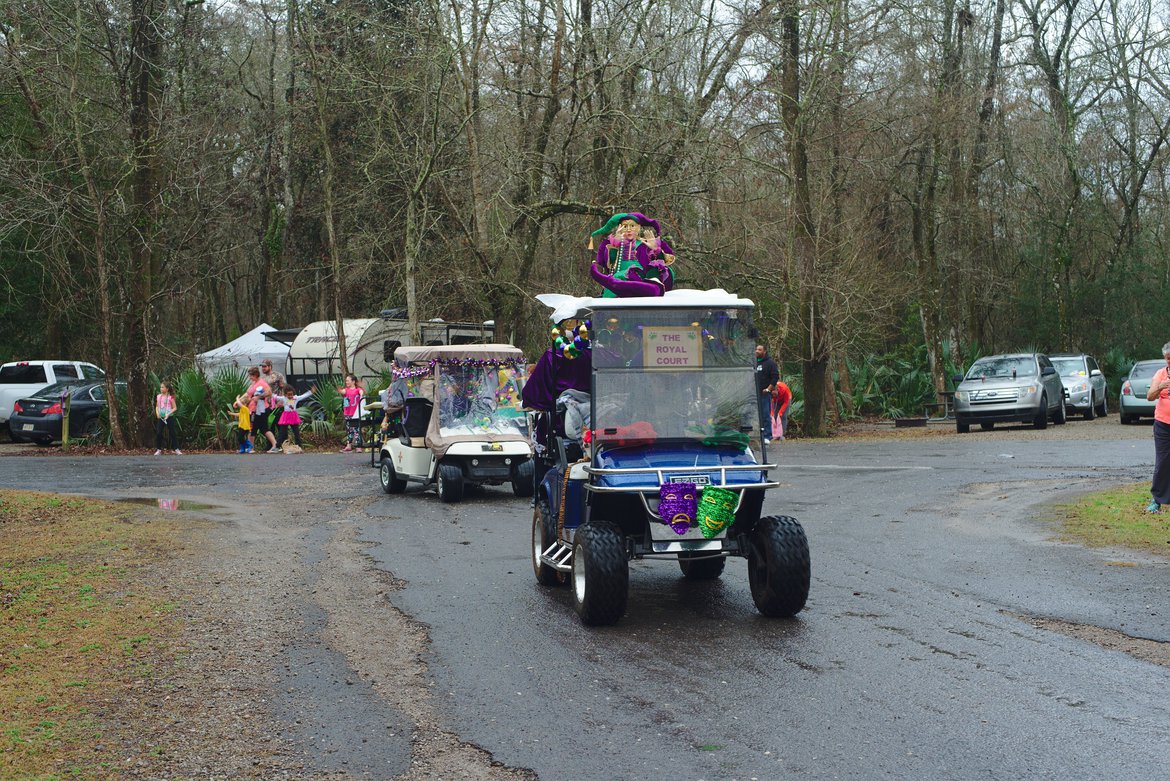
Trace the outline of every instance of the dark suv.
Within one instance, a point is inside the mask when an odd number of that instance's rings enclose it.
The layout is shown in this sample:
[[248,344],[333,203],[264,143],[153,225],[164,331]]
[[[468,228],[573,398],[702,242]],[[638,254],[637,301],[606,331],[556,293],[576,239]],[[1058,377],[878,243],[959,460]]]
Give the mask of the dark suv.
[[1050,419],[1057,424],[1065,423],[1064,387],[1056,369],[1046,355],[1035,353],[1018,353],[983,357],[974,362],[964,377],[956,377],[955,412],[957,433],[968,433],[971,423],[978,423],[985,430],[991,430],[996,422],[1030,422],[1037,429],[1044,429]]

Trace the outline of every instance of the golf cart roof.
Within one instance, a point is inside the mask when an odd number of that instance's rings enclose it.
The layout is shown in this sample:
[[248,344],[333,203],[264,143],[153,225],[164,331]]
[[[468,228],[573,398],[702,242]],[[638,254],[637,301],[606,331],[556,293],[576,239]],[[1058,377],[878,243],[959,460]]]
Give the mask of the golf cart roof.
[[752,301],[721,289],[702,290],[690,289],[676,289],[666,292],[662,297],[577,297],[561,294],[542,294],[536,296],[537,300],[551,308],[550,318],[555,324],[567,319],[587,317],[596,309],[709,309],[750,308],[754,306]]
[[519,361],[523,359],[523,352],[518,348],[508,344],[468,344],[462,345],[400,346],[394,352],[395,361],[401,363],[424,363],[434,360],[471,359],[476,360]]

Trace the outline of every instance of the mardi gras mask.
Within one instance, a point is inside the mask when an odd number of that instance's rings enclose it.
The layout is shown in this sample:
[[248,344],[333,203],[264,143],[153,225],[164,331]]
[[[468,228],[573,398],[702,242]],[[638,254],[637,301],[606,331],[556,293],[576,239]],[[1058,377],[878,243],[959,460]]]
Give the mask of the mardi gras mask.
[[725,489],[707,486],[703,489],[697,512],[698,524],[704,537],[709,539],[714,537],[734,522],[737,499],[736,493]]
[[697,506],[697,493],[695,484],[687,482],[667,483],[660,487],[659,514],[663,521],[673,529],[679,535],[685,534],[694,524]]

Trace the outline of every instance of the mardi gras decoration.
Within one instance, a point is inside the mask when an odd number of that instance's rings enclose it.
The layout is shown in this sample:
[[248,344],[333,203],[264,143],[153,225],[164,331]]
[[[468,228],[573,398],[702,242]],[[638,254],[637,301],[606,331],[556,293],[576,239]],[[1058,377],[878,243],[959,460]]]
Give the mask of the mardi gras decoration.
[[704,537],[708,539],[713,538],[734,522],[737,502],[737,495],[732,491],[726,489],[709,486],[703,489],[697,510],[697,518],[700,529]]
[[695,484],[688,482],[666,483],[660,487],[660,498],[658,512],[664,523],[669,526],[675,533],[680,535],[684,534],[694,525],[697,507],[697,493]]
[[589,248],[593,249],[593,238],[605,235],[597,249],[597,256],[590,268],[590,275],[606,289],[602,297],[659,297],[674,286],[673,273],[669,267],[674,261],[674,250],[661,237],[661,229],[658,222],[640,213],[617,213],[600,228],[592,233]]
[[568,337],[573,333],[573,329],[568,327],[563,329],[555,327],[551,329],[550,333],[555,345],[554,349],[566,358],[571,359],[577,358],[590,348],[589,330],[592,322],[587,320],[576,329],[576,334],[570,341]]

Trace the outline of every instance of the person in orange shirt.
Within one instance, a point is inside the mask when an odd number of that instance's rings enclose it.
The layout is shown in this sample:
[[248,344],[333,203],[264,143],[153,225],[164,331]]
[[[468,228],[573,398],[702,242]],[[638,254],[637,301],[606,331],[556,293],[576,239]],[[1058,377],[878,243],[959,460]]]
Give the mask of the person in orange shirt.
[[1162,506],[1170,504],[1170,341],[1161,348],[1167,366],[1160,369],[1153,376],[1146,400],[1156,401],[1153,431],[1155,450],[1155,463],[1151,491],[1152,498],[1146,512],[1159,513]]

